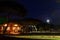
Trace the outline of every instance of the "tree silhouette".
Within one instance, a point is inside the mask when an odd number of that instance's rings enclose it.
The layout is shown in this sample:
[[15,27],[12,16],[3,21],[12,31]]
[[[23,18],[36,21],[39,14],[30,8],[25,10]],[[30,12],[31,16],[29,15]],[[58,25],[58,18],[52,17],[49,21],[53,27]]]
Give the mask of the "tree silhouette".
[[[21,4],[17,4],[16,2],[13,1],[0,1],[0,13],[6,14],[5,16],[9,16],[9,15],[17,15],[17,16],[21,16],[24,17],[26,15],[26,13],[27,12],[26,9]],[[4,13],[3,12],[4,12]],[[5,13],[6,12],[6,13]]]

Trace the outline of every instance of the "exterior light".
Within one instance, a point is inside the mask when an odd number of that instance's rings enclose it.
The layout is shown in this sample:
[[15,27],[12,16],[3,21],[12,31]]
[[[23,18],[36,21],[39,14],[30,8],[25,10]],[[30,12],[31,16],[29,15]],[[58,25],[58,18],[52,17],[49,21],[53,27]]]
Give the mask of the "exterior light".
[[50,20],[48,19],[45,21],[48,23],[50,23]]
[[4,26],[7,26],[7,24],[4,24]]
[[18,26],[18,24],[13,25],[16,26]]

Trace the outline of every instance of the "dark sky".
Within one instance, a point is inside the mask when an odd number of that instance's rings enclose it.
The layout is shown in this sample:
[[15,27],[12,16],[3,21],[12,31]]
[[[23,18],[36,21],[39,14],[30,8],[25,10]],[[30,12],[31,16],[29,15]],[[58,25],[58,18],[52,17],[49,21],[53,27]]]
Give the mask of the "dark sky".
[[60,5],[59,1],[53,0],[16,0],[16,2],[23,5],[24,6],[26,6],[24,7],[28,9],[28,13],[26,17],[30,17],[35,18],[41,20],[45,22],[46,19],[50,19],[51,21],[51,23],[56,24],[60,24]]

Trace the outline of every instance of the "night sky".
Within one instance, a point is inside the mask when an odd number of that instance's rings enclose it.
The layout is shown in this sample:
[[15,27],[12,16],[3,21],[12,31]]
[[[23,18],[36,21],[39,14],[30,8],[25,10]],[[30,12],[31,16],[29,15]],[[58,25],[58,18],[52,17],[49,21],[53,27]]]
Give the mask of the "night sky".
[[27,8],[28,11],[27,16],[24,17],[28,18],[32,17],[30,18],[35,18],[43,21],[44,22],[48,19],[50,19],[52,24],[58,25],[59,23],[60,25],[60,2],[57,0],[16,0],[17,3],[21,4],[26,8]]

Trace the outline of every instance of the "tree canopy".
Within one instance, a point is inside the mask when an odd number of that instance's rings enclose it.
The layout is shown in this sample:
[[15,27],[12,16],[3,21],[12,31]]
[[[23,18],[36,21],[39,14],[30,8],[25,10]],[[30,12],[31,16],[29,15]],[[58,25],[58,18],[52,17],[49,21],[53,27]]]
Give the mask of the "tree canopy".
[[[25,6],[21,6],[23,5],[17,3],[14,1],[0,1],[0,15],[2,13],[7,15],[4,16],[15,15],[24,17],[26,15],[27,11],[24,7]],[[5,14],[5,12],[6,12],[6,13]]]

